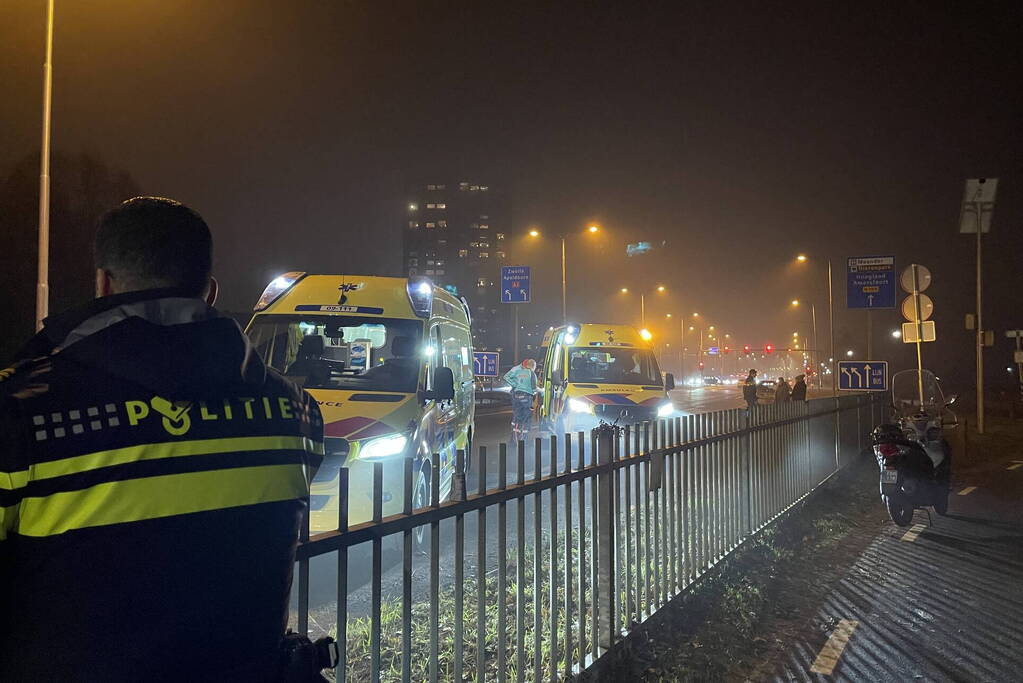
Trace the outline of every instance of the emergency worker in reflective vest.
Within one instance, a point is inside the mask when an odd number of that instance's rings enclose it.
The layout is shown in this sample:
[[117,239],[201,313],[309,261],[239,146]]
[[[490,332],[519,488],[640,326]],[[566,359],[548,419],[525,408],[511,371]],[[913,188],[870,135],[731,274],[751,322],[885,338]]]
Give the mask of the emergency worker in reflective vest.
[[115,681],[274,680],[285,628],[295,551],[308,501],[309,483],[322,458],[322,423],[316,402],[257,358],[237,324],[211,307],[218,287],[211,276],[212,239],[207,225],[196,212],[172,200],[136,197],[102,216],[94,243],[98,299],[77,309],[48,318],[12,367],[0,372],[0,681]]

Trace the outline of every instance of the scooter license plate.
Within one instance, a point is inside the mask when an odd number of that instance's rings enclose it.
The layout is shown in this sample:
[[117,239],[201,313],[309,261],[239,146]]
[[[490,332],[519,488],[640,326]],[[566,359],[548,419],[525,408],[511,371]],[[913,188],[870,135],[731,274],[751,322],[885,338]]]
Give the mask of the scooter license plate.
[[885,469],[881,473],[881,483],[886,484],[893,484],[897,483],[898,477],[898,471]]

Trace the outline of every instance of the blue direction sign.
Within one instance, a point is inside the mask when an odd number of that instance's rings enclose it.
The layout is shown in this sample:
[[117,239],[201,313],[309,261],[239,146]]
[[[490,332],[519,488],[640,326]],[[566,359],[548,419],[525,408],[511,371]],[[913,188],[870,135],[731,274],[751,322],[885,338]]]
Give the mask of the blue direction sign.
[[887,361],[839,361],[838,365],[839,381],[839,389],[850,391],[888,391],[888,366]]
[[851,309],[890,309],[896,307],[897,287],[896,263],[894,256],[873,256],[869,257],[849,257],[847,264],[847,307]]
[[499,365],[499,352],[474,352],[473,357],[474,375],[482,377],[497,377]]
[[531,270],[529,266],[502,266],[501,271],[501,303],[529,303],[531,299]]

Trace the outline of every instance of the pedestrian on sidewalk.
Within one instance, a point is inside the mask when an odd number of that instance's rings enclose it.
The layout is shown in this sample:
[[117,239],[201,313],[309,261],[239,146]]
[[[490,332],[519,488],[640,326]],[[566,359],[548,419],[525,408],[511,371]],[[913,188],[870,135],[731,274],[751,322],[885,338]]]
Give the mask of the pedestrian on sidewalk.
[[790,397],[790,401],[806,401],[807,390],[807,386],[805,382],[804,375],[801,374],[796,376],[791,392]]
[[779,403],[788,402],[790,399],[791,390],[789,385],[783,377],[779,377],[775,393],[775,403]]
[[746,402],[749,409],[752,409],[757,403],[757,385],[756,381],[757,371],[756,369],[750,369],[747,377],[743,383],[743,397]]

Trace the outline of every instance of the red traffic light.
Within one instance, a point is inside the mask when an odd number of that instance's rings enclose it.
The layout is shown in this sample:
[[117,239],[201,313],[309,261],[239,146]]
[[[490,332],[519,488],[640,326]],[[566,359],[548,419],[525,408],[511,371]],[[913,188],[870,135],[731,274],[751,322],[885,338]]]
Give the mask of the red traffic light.
[[726,355],[727,354],[730,352],[730,347],[726,346],[724,348],[723,346],[723,351]]
[[699,363],[699,368],[702,369],[704,368],[704,363],[705,362],[701,361]]
[[773,345],[769,344],[768,344],[766,345],[765,346],[765,353],[772,353],[774,349]]
[[751,350],[751,349],[750,345],[744,345],[743,347],[743,351],[745,354],[749,354]]

